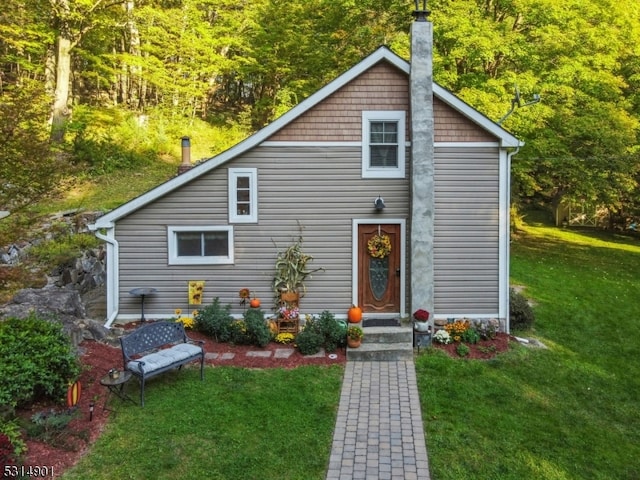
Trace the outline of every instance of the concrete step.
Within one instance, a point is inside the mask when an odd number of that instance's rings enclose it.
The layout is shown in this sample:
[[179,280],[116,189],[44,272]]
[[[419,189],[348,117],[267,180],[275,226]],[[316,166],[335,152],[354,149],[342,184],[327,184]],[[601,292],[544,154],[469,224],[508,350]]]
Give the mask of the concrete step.
[[411,327],[367,327],[362,329],[364,330],[364,336],[362,344],[359,348],[347,348],[347,361],[384,361],[411,360],[413,357],[413,335]]

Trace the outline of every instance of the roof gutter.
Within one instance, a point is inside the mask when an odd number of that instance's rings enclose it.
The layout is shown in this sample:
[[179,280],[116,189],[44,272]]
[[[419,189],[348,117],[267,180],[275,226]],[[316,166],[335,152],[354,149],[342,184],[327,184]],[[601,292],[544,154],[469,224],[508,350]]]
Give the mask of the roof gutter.
[[111,328],[112,323],[114,322],[119,312],[118,308],[119,302],[119,283],[116,268],[118,264],[119,254],[119,245],[117,241],[114,237],[114,227],[107,228],[107,235],[101,233],[94,223],[87,227],[93,231],[96,237],[107,243],[107,277],[106,282],[107,320],[104,324],[105,328]]

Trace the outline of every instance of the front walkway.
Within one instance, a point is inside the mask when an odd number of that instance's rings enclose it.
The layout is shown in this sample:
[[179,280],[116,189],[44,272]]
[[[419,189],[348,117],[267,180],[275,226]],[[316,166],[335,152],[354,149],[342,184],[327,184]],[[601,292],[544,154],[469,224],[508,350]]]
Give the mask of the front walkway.
[[430,480],[426,446],[414,365],[414,361],[347,361],[329,465],[326,480],[379,479],[408,480],[415,479]]

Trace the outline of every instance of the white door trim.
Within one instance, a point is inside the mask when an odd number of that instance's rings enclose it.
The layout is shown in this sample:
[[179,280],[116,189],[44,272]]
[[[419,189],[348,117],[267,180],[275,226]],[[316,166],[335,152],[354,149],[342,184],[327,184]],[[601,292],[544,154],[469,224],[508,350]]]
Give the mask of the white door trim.
[[379,218],[363,218],[353,219],[352,224],[352,304],[357,305],[358,299],[358,234],[358,228],[360,225],[381,224],[395,224],[400,225],[400,243],[401,247],[400,260],[400,311],[398,312],[383,314],[375,314],[376,317],[402,317],[406,316],[406,270],[407,266],[406,257],[406,220],[401,218],[387,218],[381,217]]

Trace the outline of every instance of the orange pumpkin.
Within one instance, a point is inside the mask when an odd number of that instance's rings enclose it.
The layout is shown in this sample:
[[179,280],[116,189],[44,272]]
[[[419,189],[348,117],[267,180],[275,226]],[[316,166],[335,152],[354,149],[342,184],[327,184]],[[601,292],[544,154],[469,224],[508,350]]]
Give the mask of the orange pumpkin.
[[260,299],[256,298],[254,298],[250,300],[250,307],[255,308],[259,308],[261,304],[260,301]]
[[352,305],[352,306],[348,311],[348,321],[351,323],[359,323],[362,319],[362,309],[356,305]]

